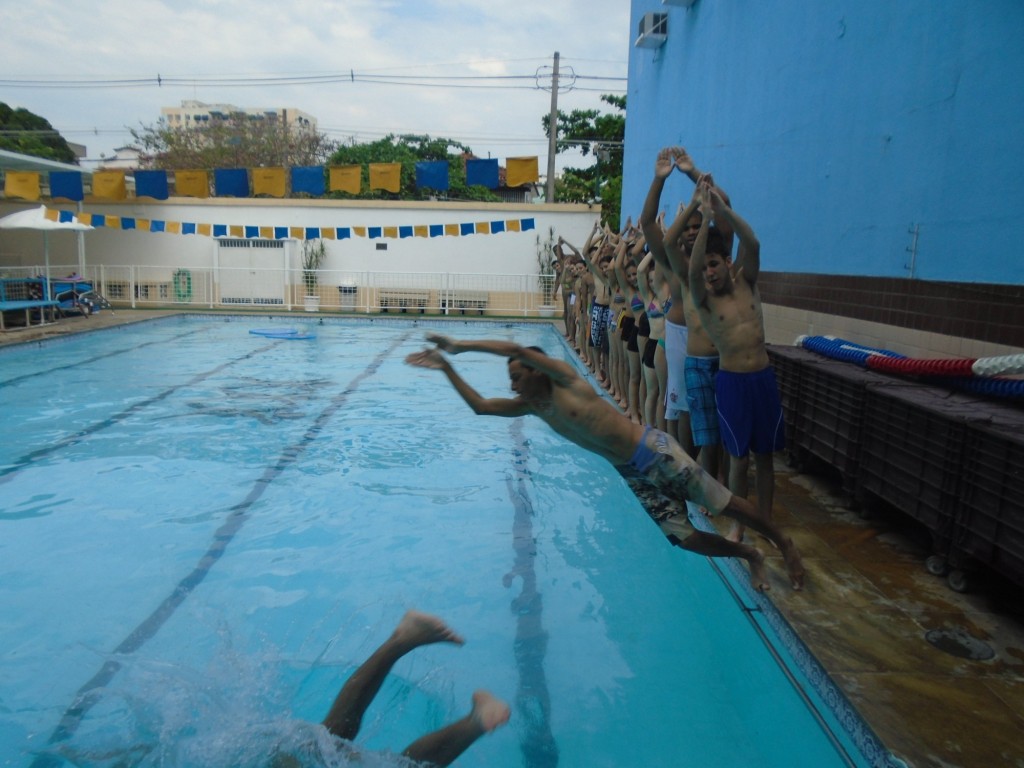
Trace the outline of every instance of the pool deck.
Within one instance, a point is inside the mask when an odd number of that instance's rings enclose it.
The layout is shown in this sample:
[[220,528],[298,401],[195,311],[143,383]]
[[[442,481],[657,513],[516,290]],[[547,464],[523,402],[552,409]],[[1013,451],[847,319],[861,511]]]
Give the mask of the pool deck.
[[[774,551],[767,551],[772,569],[772,601],[889,750],[913,768],[976,768],[980,766],[1024,766],[1024,590],[982,573],[972,593],[958,594],[947,587],[945,580],[927,573],[923,563],[928,553],[927,541],[908,522],[881,511],[865,517],[850,509],[838,485],[824,476],[794,472],[779,459],[777,466],[776,517],[791,532],[802,550],[809,575],[806,590],[794,594],[785,583],[781,560]],[[67,317],[52,325],[0,333],[0,345],[29,341],[169,315],[167,310],[119,310],[89,317]],[[944,651],[925,639],[930,630],[991,648],[994,657],[980,662],[954,654],[964,645],[953,643]]]

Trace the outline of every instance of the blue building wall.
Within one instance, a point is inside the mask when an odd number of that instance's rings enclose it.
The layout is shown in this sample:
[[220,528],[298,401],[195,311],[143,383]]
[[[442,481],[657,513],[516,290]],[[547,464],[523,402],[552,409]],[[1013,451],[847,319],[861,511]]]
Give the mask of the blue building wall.
[[[668,12],[668,40],[658,49],[630,47],[625,164],[622,215],[637,217],[650,182],[656,152],[665,145],[684,145],[702,170],[710,171],[761,239],[763,268],[772,271],[915,278],[936,281],[1024,284],[1024,4],[1019,0],[771,0],[699,0],[689,9],[662,4],[660,0],[631,0],[631,44],[643,13]],[[692,194],[693,185],[677,172],[666,187],[661,205],[671,213]],[[910,252],[915,226],[918,230],[916,255]]]

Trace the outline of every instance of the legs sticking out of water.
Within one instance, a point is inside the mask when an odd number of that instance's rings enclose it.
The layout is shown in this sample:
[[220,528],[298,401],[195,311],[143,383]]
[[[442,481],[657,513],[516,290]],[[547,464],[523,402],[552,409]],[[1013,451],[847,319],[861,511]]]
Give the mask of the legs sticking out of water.
[[[407,653],[421,646],[442,642],[462,645],[465,641],[438,617],[415,611],[408,611],[392,633],[344,684],[323,723],[334,735],[350,740],[357,736],[363,716],[394,664]],[[471,713],[445,727],[418,739],[405,750],[404,754],[411,758],[441,766],[448,765],[481,736],[494,730],[508,720],[510,712],[508,705],[484,690],[473,693]]]

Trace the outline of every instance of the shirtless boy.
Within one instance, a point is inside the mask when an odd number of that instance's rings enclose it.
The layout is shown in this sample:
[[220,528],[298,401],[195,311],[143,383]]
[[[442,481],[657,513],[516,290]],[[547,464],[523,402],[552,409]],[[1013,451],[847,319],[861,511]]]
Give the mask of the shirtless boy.
[[[703,325],[720,353],[720,369],[716,379],[716,396],[723,442],[730,455],[730,489],[738,496],[746,496],[749,454],[753,452],[760,519],[771,521],[774,492],[773,453],[784,448],[784,422],[778,389],[766,350],[762,305],[757,286],[760,264],[760,245],[750,226],[724,200],[708,179],[704,178],[697,184],[703,218],[690,260],[690,291]],[[725,243],[710,227],[712,217],[727,224],[737,234],[740,245],[735,264]],[[730,538],[740,539],[742,528],[730,532]]]
[[[703,322],[690,290],[690,256],[703,220],[699,206],[698,189],[695,185],[693,197],[665,233],[663,249],[671,269],[683,283],[682,299],[688,332],[684,375],[691,430],[694,444],[698,451],[698,460],[705,469],[715,477],[719,477],[719,459],[722,452],[715,388],[715,381],[720,365],[718,349],[703,326]],[[675,165],[679,168],[694,168],[684,150],[676,148]],[[733,231],[719,229],[725,242],[731,242]],[[719,190],[724,200],[728,203],[728,198]]]
[[576,337],[575,315],[574,308],[575,298],[574,287],[576,276],[572,266],[575,257],[572,252],[567,252],[563,246],[566,242],[560,235],[553,249],[553,254],[559,265],[556,269],[559,279],[563,305],[563,319],[566,330],[565,336],[567,340],[574,344]]
[[[532,415],[540,417],[559,434],[630,472],[637,473],[674,503],[690,500],[713,514],[723,514],[761,533],[780,548],[794,589],[802,588],[804,572],[799,553],[792,539],[762,517],[751,503],[734,495],[700,468],[671,436],[659,430],[637,424],[623,415],[568,363],[548,356],[540,349],[500,340],[456,340],[430,333],[426,338],[437,346],[408,356],[405,361],[410,365],[442,371],[459,394],[476,414],[509,417]],[[712,557],[737,557],[747,560],[754,589],[769,589],[763,554],[753,546],[691,528],[684,506],[658,524],[672,543],[690,551]],[[483,352],[507,358],[510,384],[516,398],[484,398],[462,378],[443,353]]]
[[717,477],[720,440],[712,380],[718,368],[718,351],[703,327],[689,290],[689,256],[701,224],[702,216],[695,193],[689,204],[681,209],[671,226],[664,233],[653,223],[666,179],[677,169],[696,181],[702,176],[683,147],[669,147],[660,151],[656,159],[654,180],[649,191],[641,221],[646,222],[645,233],[649,231],[648,246],[657,263],[670,274],[673,291],[673,311],[686,327],[682,367],[676,374],[683,382],[681,391],[686,400],[685,425],[690,443],[683,442],[707,471]]
[[617,397],[609,363],[609,346],[608,329],[611,313],[612,286],[611,281],[614,246],[605,238],[601,240],[595,257],[591,257],[589,249],[585,247],[581,255],[593,278],[594,288],[590,321],[590,342],[596,362],[592,368],[601,384],[611,391],[613,397]]

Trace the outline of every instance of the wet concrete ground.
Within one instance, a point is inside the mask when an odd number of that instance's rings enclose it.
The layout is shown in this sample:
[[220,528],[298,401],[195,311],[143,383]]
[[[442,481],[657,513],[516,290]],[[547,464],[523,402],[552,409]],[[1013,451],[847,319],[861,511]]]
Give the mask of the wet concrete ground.
[[773,584],[773,601],[890,751],[914,768],[977,768],[981,766],[1024,766],[1024,590],[987,571],[971,572],[972,592],[955,593],[943,578],[930,574],[923,563],[930,553],[930,538],[905,517],[890,509],[853,512],[838,485],[823,474],[797,474],[777,460],[776,516],[800,545],[808,571],[808,586],[799,594],[785,589],[781,558],[771,555],[779,584]]
[[[824,471],[801,474],[786,466],[779,455],[775,511],[779,523],[788,528],[802,550],[809,576],[804,592],[790,591],[780,557],[763,542],[772,570],[772,600],[890,751],[913,768],[1024,767],[1024,590],[984,571],[972,574],[973,590],[965,595],[950,590],[945,580],[929,573],[924,565],[931,542],[901,515],[884,509],[852,511],[839,486]],[[68,317],[51,326],[0,333],[0,345],[84,331],[169,314],[161,310],[120,310],[87,318]]]
[[52,323],[27,327],[10,328],[0,333],[0,346],[34,341],[129,323],[156,317],[166,316],[175,312],[164,310],[119,310],[113,312],[104,310],[87,317],[80,314],[69,314]]

